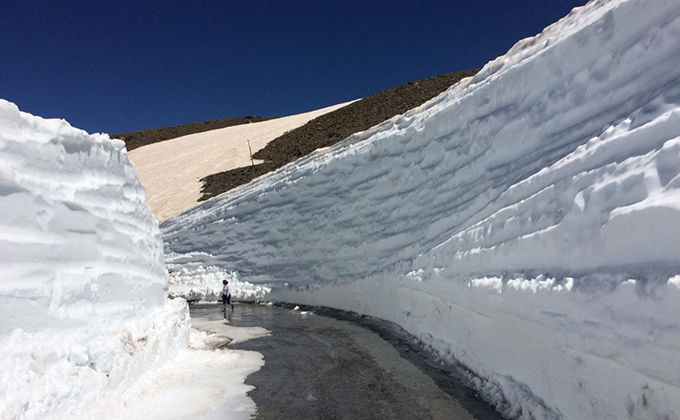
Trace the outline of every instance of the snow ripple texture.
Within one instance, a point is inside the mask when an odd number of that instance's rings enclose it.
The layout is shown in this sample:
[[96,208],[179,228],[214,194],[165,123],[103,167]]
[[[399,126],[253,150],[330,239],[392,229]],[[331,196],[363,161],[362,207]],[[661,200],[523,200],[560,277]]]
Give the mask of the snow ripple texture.
[[162,226],[167,253],[186,255],[189,262],[238,272],[242,281],[271,283],[273,298],[352,310],[394,321],[473,373],[469,382],[504,414],[514,418],[619,419],[680,418],[680,167],[680,3],[663,0],[592,1],[534,37],[520,41],[507,54],[487,64],[478,75],[455,86],[423,106],[203,204]]
[[129,385],[146,370],[162,364],[178,350],[187,346],[189,325],[186,303],[181,300],[167,304],[168,278],[164,263],[162,243],[158,226],[145,201],[144,190],[121,142],[104,135],[89,135],[61,120],[47,120],[22,112],[13,104],[0,99],[0,270],[2,277],[0,290],[0,419],[67,418],[105,394]]

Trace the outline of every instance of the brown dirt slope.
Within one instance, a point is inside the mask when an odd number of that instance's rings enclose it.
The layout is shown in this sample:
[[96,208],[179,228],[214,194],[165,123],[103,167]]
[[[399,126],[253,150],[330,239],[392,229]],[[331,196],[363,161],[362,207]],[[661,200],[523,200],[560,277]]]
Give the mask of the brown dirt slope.
[[264,148],[254,154],[254,158],[265,160],[263,164],[240,168],[210,175],[202,179],[204,183],[201,200],[207,199],[249,182],[258,177],[281,167],[320,148],[331,146],[355,133],[366,130],[397,115],[401,114],[424,103],[438,95],[463,78],[473,76],[480,69],[474,69],[441,75],[405,84],[373,95],[332,112],[314,119],[302,126],[288,132],[272,141]]
[[272,119],[268,117],[250,116],[245,117],[231,118],[192,123],[167,127],[116,134],[112,134],[111,137],[123,140],[126,144],[128,151],[142,146],[191,134],[223,128],[238,125],[264,121]]

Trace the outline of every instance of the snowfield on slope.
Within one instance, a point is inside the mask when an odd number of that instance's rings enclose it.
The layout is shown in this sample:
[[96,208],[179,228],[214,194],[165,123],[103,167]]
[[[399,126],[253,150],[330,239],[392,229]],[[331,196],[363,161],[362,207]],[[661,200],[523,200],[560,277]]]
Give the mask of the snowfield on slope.
[[191,271],[201,266],[237,273],[239,280],[272,288],[269,298],[356,311],[395,322],[447,357],[464,365],[471,385],[509,419],[631,419],[680,418],[680,63],[680,3],[661,0],[598,0],[576,10],[535,37],[520,41],[505,55],[487,64],[477,76],[462,82],[417,109],[202,204],[162,225],[167,257]]
[[137,148],[129,153],[131,159],[146,190],[147,201],[157,219],[161,222],[195,206],[201,196],[201,178],[212,174],[251,165],[247,140],[249,140],[254,153],[265,147],[269,142],[289,131],[305,124],[315,118],[348,105],[355,101],[351,101],[308,112],[257,123],[245,124],[193,134]]

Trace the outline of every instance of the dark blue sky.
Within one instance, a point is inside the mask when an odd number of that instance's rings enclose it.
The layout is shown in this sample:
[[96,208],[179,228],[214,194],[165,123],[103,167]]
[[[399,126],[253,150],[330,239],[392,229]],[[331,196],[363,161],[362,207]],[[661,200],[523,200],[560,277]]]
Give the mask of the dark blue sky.
[[2,0],[0,4],[0,97],[16,103],[22,110],[46,117],[60,117],[91,132],[119,132],[236,116],[253,115],[276,116],[301,112],[368,95],[410,81],[457,70],[478,67],[508,50],[518,39],[535,34],[586,0],[486,0],[478,1],[324,0],[306,1],[262,0],[107,1],[91,0]]

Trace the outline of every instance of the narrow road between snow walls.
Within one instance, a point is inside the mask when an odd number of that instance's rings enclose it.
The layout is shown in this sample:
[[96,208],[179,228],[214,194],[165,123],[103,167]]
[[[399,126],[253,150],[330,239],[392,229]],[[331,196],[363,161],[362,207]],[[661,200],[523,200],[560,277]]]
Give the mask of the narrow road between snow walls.
[[241,295],[263,293],[262,300],[291,302],[346,310],[393,322],[437,351],[444,359],[465,365],[474,377],[468,383],[507,418],[527,420],[619,420],[680,419],[680,78],[680,2],[663,0],[594,0],[533,37],[520,41],[504,55],[423,105],[202,204],[161,224],[166,266],[171,270],[170,293],[200,299],[214,294],[220,270]]
[[201,328],[205,325],[228,324],[235,331],[249,331],[264,328],[270,333],[254,340],[234,342],[227,347],[233,351],[257,352],[264,357],[264,366],[246,378],[245,383],[253,388],[248,393],[257,407],[254,419],[260,420],[279,419],[368,419],[399,419],[498,420],[503,419],[494,409],[477,398],[472,390],[462,385],[458,367],[443,365],[398,326],[377,319],[325,308],[276,307],[271,305],[237,304],[233,313],[228,310],[226,322],[222,320],[221,306],[214,304],[200,304],[191,306],[192,321]]
[[406,420],[502,420],[502,416],[478,397],[477,392],[464,385],[466,372],[462,366],[448,364],[395,324],[349,312],[321,307],[238,302],[225,315],[221,304],[203,303],[190,305],[191,327],[189,347],[180,351],[171,362],[160,368],[142,375],[135,384],[121,393],[113,393],[99,400],[85,410],[49,418],[63,420],[97,419],[102,420],[249,420],[295,419],[300,420],[332,419],[363,420],[383,419]]

